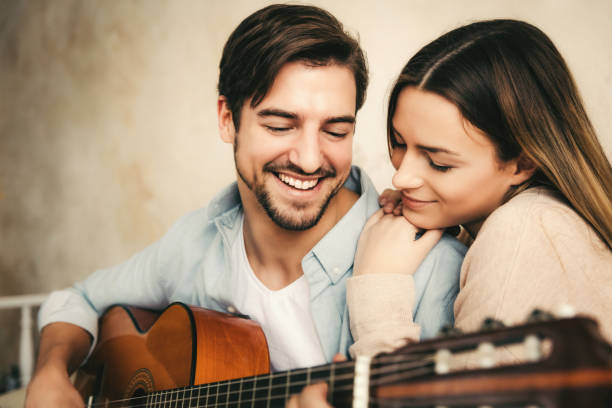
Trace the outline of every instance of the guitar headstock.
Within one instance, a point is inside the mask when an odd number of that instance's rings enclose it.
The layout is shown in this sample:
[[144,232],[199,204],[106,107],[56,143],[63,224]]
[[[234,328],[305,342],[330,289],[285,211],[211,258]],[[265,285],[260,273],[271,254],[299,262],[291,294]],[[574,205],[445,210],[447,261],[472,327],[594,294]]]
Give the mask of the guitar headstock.
[[[455,330],[449,330],[438,338],[407,345],[392,353],[377,356],[372,362],[372,378],[373,396],[377,404],[400,406],[419,406],[464,407],[468,406],[507,407],[612,407],[612,347],[602,337],[594,320],[584,316],[556,318],[547,313],[536,311],[521,325],[506,327],[500,321],[486,320],[479,332],[461,333]],[[397,369],[391,374],[382,369],[394,363]]]

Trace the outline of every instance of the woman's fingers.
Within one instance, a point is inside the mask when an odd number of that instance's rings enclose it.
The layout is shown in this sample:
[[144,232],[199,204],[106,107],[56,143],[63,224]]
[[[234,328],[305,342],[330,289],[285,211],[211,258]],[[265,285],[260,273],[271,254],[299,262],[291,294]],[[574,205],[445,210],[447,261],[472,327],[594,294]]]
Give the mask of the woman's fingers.
[[399,191],[391,189],[385,189],[379,197],[379,204],[382,208],[384,212],[388,214],[393,213],[396,208],[401,202],[401,194]]
[[403,215],[403,206],[401,200],[395,207],[392,211],[393,215],[399,216]]

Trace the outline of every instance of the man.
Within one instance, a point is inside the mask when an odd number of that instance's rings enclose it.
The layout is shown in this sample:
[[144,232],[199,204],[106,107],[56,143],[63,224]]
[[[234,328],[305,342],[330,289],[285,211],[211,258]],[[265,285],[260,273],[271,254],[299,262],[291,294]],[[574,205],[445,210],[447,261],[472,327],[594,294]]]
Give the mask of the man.
[[[237,181],[219,194],[207,207],[181,218],[160,241],[156,242],[121,265],[97,272],[73,288],[53,293],[40,311],[41,342],[36,372],[28,390],[26,406],[83,406],[68,376],[83,361],[97,335],[97,318],[110,305],[119,302],[158,310],[175,301],[249,316],[261,325],[268,341],[272,370],[283,370],[329,362],[338,351],[345,354],[352,341],[345,304],[345,282],[351,271],[358,236],[367,218],[377,209],[377,194],[366,174],[351,166],[355,114],[363,104],[367,82],[366,62],[358,43],[344,32],[340,23],[326,11],[311,6],[271,5],[254,13],[239,24],[226,43],[220,65],[218,110],[219,130],[222,140],[233,145]],[[452,310],[447,310],[434,299],[456,292],[459,267],[463,254],[450,240],[443,240],[430,252],[430,262],[444,262],[452,277],[434,288],[430,284],[431,266],[416,274],[418,296],[426,306],[416,309],[416,319],[427,333],[452,320]]]

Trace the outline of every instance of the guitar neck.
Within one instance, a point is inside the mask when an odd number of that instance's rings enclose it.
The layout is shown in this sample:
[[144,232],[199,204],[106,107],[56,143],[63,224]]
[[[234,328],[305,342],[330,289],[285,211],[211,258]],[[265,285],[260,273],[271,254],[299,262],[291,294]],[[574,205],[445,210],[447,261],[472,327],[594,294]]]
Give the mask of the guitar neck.
[[367,372],[361,372],[359,360],[349,361],[256,376],[247,377],[150,393],[144,397],[138,406],[151,407],[200,407],[255,408],[284,407],[286,402],[292,395],[300,392],[305,386],[320,382],[328,382],[328,400],[332,406],[353,406],[355,377],[360,376],[366,383],[361,382],[367,395],[370,385],[375,386],[410,380],[414,378],[423,378],[434,374],[434,359],[431,353],[416,353],[410,356],[383,355],[366,362]]
[[307,385],[319,382],[327,382],[329,386],[330,403],[340,402],[340,400],[351,399],[354,377],[354,361],[345,362],[274,373],[205,384],[155,392],[143,396],[138,406],[151,407],[211,407],[260,408],[284,406],[286,401],[294,394],[298,393]]

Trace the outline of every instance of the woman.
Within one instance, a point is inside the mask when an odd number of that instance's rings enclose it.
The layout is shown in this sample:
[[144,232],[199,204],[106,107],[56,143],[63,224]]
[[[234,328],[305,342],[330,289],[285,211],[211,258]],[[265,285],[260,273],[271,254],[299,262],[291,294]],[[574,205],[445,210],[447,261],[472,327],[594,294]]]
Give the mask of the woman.
[[[533,25],[513,20],[494,20],[474,23],[449,32],[421,49],[405,66],[391,91],[388,113],[388,144],[392,162],[397,171],[392,180],[402,199],[398,205],[383,194],[386,213],[403,214],[403,218],[377,213],[364,230],[355,264],[355,276],[348,285],[349,310],[356,340],[351,352],[372,354],[394,348],[405,334],[415,333],[410,317],[387,313],[406,299],[384,299],[385,287],[370,288],[375,273],[384,273],[385,285],[410,284],[410,272],[397,260],[421,256],[440,233],[440,229],[461,225],[473,241],[462,265],[460,291],[455,303],[455,325],[466,331],[476,331],[486,316],[511,324],[520,323],[535,307],[553,311],[561,304],[571,304],[578,312],[595,316],[605,337],[612,342],[612,169],[598,141],[566,64],[548,37]],[[388,231],[390,224],[396,229],[420,229],[432,237],[422,244],[409,238],[402,241]],[[383,320],[385,333],[378,329]]]
[[[534,26],[514,20],[494,20],[474,23],[451,31],[423,48],[404,67],[391,93],[388,114],[388,144],[392,162],[397,170],[392,182],[401,194],[401,201],[395,210],[418,229],[427,230],[423,237],[440,235],[438,230],[460,224],[473,240],[462,267],[460,292],[455,303],[455,325],[467,331],[477,330],[484,317],[493,317],[510,324],[520,323],[536,307],[552,310],[563,303],[571,304],[578,311],[597,317],[604,335],[612,340],[612,170],[585,112],[579,95],[565,62],[548,37]],[[411,257],[410,250],[421,240],[401,242],[388,236],[388,224],[402,223],[402,218],[378,214],[364,230],[355,269],[356,275],[349,284],[349,311],[356,330],[352,353],[373,353],[394,347],[412,322],[404,315],[384,325],[398,328],[395,333],[381,333],[371,322],[381,322],[393,304],[377,300],[385,288],[371,289],[372,273],[385,273],[386,284],[394,286],[410,280],[410,272],[386,259]],[[416,254],[422,257],[423,248],[417,248]],[[388,213],[394,203],[385,203]],[[371,299],[366,306],[359,299]]]
[[[395,348],[407,338],[418,339],[418,330],[408,313],[393,313],[414,299],[388,296],[388,288],[411,287],[411,274],[445,229],[460,225],[473,241],[462,266],[459,294],[455,303],[455,325],[465,331],[476,331],[487,316],[512,324],[521,323],[534,308],[553,310],[560,304],[570,304],[579,312],[597,317],[604,336],[612,342],[612,168],[598,141],[565,62],[548,37],[534,26],[513,19],[476,22],[449,32],[421,49],[404,67],[391,92],[388,111],[388,144],[392,163],[397,170],[392,181],[400,196],[387,193],[380,199],[384,209],[375,214],[363,230],[355,262],[354,277],[349,280],[347,293],[353,338],[352,354],[374,354]],[[299,397],[292,399],[290,405],[304,405],[319,401],[324,387],[308,387]],[[509,350],[506,358],[515,358]]]

